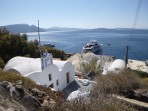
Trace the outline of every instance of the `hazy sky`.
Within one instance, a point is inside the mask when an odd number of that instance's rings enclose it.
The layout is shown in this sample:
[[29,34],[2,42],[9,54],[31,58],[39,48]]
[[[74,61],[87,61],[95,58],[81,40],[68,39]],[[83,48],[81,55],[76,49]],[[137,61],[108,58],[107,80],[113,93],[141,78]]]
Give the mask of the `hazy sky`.
[[[88,28],[120,28],[124,27],[131,28],[134,20],[138,2],[140,0],[0,0],[0,26],[4,25],[13,24],[25,23],[30,25],[35,24],[33,25],[37,25],[37,21],[39,18],[40,22],[40,27],[41,27],[45,28],[55,26],[67,27]],[[147,28],[148,30],[148,0],[143,0],[137,23],[136,28]]]

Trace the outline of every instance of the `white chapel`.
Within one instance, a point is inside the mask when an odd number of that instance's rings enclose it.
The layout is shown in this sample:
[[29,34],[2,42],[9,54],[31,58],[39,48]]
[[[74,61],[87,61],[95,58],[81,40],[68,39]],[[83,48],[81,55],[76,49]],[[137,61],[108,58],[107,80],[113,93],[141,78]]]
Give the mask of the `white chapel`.
[[49,86],[54,89],[57,90],[62,90],[66,87],[72,82],[74,81],[75,71],[74,72],[74,67],[71,62],[64,61],[58,60],[53,60],[53,56],[47,52],[43,52],[45,53],[42,53],[42,57],[40,58],[34,58],[22,57],[18,56],[13,58],[9,60],[3,70],[3,71],[8,72],[13,72],[19,74],[20,74],[31,79],[37,83],[41,85],[44,85]]

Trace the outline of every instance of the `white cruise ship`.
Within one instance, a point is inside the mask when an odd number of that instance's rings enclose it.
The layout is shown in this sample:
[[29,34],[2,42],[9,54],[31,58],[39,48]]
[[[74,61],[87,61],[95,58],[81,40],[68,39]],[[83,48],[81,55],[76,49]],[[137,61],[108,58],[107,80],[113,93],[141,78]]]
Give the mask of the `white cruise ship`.
[[84,46],[83,47],[82,51],[83,53],[92,52],[93,53],[102,51],[101,50],[101,44],[97,44],[99,43],[95,40],[90,40],[89,43],[88,43]]

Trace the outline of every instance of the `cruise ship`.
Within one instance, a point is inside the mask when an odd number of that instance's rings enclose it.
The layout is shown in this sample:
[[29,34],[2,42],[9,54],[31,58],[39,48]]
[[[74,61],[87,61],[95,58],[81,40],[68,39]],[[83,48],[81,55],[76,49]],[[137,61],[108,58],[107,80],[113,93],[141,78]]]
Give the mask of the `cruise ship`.
[[92,52],[93,53],[102,51],[101,50],[101,44],[100,44],[95,40],[91,40],[84,46],[83,47],[82,52],[85,53]]

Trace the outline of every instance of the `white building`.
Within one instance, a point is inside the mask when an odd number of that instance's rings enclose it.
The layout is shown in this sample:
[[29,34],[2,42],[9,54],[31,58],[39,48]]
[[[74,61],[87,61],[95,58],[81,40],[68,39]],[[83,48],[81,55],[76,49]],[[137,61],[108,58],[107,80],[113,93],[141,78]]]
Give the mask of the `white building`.
[[117,73],[125,69],[125,61],[120,59],[116,59],[111,65],[108,70],[109,71],[117,72]]
[[117,59],[110,64],[111,65],[107,64],[106,63],[106,67],[105,65],[102,73],[104,75],[108,73],[108,72],[112,72],[119,73],[119,72],[124,70],[125,68],[125,64],[126,64],[124,60],[118,59]]
[[5,67],[3,71],[12,72],[20,74],[26,77],[30,78],[36,82],[37,83],[42,85],[46,85],[51,87],[55,89],[56,90],[62,90],[73,81],[74,81],[74,77],[75,73],[74,71],[74,67],[71,62],[57,60],[53,60],[52,58],[52,54],[47,53],[43,53],[42,58],[36,58],[38,59],[23,57],[15,57],[8,61],[8,62]]

